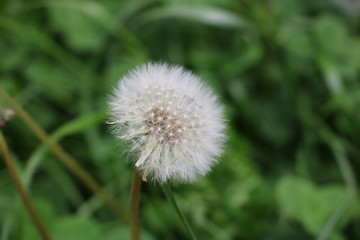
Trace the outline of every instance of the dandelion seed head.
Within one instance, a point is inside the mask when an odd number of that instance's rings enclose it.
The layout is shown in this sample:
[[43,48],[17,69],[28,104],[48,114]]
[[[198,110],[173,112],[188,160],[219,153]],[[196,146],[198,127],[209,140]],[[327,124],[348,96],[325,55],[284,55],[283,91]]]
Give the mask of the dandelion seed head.
[[223,115],[223,108],[218,104],[217,99],[210,88],[205,85],[198,77],[178,66],[170,66],[166,64],[148,64],[140,66],[119,80],[119,84],[115,88],[109,103],[110,109],[110,120],[113,134],[126,141],[133,141],[131,150],[137,155],[135,165],[146,178],[162,183],[172,180],[179,182],[192,182],[198,174],[203,175],[209,172],[221,154],[225,139],[225,127]]

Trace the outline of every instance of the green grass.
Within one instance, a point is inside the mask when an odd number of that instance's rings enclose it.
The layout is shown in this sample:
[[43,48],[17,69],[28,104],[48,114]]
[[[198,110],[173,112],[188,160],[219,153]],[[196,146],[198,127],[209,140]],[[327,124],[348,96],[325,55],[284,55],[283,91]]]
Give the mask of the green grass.
[[[265,0],[261,1],[205,0],[65,1],[37,1],[5,0],[0,2],[0,87],[9,93],[33,118],[43,128],[125,208],[129,209],[132,168],[126,161],[126,148],[109,134],[106,124],[107,98],[117,80],[129,70],[148,61],[162,61],[183,65],[202,77],[221,97],[221,102],[225,105],[229,136],[224,155],[209,175],[198,179],[195,183],[172,187],[176,198],[198,239],[360,239],[359,173],[360,169],[360,35],[358,14],[342,7],[334,1]],[[3,131],[19,174],[30,194],[36,210],[54,239],[94,240],[130,239],[130,227],[99,199],[40,142],[19,118],[15,116],[6,126]],[[158,185],[145,182],[142,186],[140,217],[142,239],[187,239],[188,234]],[[0,239],[36,240],[41,239],[20,201],[4,161],[0,161]],[[0,98],[0,108],[9,106]]]

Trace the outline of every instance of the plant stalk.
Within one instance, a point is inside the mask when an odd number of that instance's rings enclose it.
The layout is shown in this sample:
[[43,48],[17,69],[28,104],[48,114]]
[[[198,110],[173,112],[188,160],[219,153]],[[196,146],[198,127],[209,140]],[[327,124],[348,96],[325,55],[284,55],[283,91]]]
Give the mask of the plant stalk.
[[34,208],[32,203],[28,195],[25,190],[21,181],[16,171],[16,169],[11,157],[9,150],[3,135],[2,131],[0,129],[0,145],[4,158],[5,162],[10,173],[13,181],[29,214],[35,225],[40,234],[44,240],[50,240],[51,238],[36,211]]
[[82,182],[92,191],[96,194],[112,209],[113,209],[118,216],[123,218],[128,222],[128,216],[127,212],[123,208],[108,192],[101,188],[101,187],[94,178],[73,159],[61,146],[51,139],[47,133],[31,118],[21,106],[17,104],[15,100],[10,96],[0,87],[0,95],[11,107],[25,123],[42,142],[49,147],[60,160],[64,164],[72,171],[73,171]]
[[184,214],[178,205],[174,197],[170,186],[166,184],[162,186],[162,189],[168,200],[174,208],[182,223],[191,238],[191,239],[196,240],[198,240],[197,239],[185,216]]
[[130,207],[130,214],[131,228],[131,232],[132,240],[139,240],[140,238],[140,221],[139,217],[140,213],[140,205],[141,187],[141,183],[142,181],[138,171],[136,167],[135,166],[134,170],[132,182],[131,194]]

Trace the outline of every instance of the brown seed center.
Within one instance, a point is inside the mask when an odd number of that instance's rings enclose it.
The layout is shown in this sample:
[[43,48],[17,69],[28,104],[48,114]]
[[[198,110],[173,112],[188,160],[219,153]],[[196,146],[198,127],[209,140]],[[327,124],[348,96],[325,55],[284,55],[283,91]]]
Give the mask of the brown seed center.
[[153,135],[157,138],[159,143],[170,143],[175,144],[179,141],[183,134],[184,128],[182,125],[181,120],[177,115],[163,108],[156,107],[145,113],[145,123],[149,128],[150,132],[148,133]]

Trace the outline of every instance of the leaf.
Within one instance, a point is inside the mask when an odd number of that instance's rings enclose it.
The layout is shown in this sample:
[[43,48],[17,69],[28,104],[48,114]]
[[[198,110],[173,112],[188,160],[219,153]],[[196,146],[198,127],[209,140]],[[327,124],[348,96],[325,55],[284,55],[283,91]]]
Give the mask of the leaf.
[[[83,48],[94,48],[95,51],[100,49],[105,37],[105,30],[122,42],[122,46],[129,50],[133,54],[143,58],[147,59],[146,51],[136,36],[126,29],[122,22],[136,11],[147,5],[153,3],[150,0],[145,2],[140,0],[128,2],[110,2],[106,1],[101,3],[94,1],[46,1],[39,4],[40,8],[42,6],[48,7],[52,17],[55,29],[57,26],[59,30],[66,35],[68,43],[76,49],[82,51]],[[83,27],[82,24],[88,29],[80,29],[80,32],[84,30],[86,35],[80,35],[76,27]],[[107,9],[116,9],[116,16],[110,11]],[[70,16],[70,19],[64,20],[64,14]],[[96,37],[88,39],[85,37]],[[80,45],[84,43],[86,44],[84,46]],[[95,34],[100,34],[99,36]]]
[[54,8],[49,8],[50,16],[50,20],[53,28],[62,33],[66,41],[69,45],[72,48],[79,51],[99,51],[104,46],[104,42],[105,38],[104,30],[89,18],[81,13],[66,9]]
[[96,73],[93,72],[90,68],[77,58],[76,58],[68,51],[59,45],[48,36],[48,34],[42,31],[34,25],[24,23],[19,20],[0,15],[0,28],[4,29],[10,33],[10,35],[22,39],[32,47],[34,46],[39,48],[45,53],[51,55],[55,59],[65,66],[75,74],[79,78],[83,81],[88,83],[91,80],[97,77]]
[[[87,129],[94,125],[102,120],[103,116],[103,112],[95,112],[97,113],[88,114],[77,118],[67,123],[62,126],[51,135],[54,141],[59,141],[66,136],[78,133]],[[25,186],[28,187],[30,186],[34,175],[39,165],[44,158],[47,152],[48,148],[44,145],[40,145],[34,152],[28,160],[24,171],[24,175],[22,176]]]
[[343,90],[343,82],[340,75],[339,74],[336,70],[335,68],[329,67],[324,70],[324,74],[325,82],[327,85],[329,89],[332,94],[340,94]]
[[51,229],[51,234],[54,240],[96,240],[101,239],[101,231],[102,231],[101,227],[98,223],[93,220],[89,219],[84,219],[77,217],[69,216],[65,216],[67,217],[62,217],[57,219]]
[[[277,184],[276,193],[280,206],[281,211],[287,216],[300,222],[306,230],[315,236],[319,235],[321,231],[332,214],[343,202],[347,202],[350,198],[345,188],[337,185],[329,185],[325,187],[319,188],[315,186],[310,182],[308,180],[291,176],[287,176],[280,179]],[[349,221],[351,215],[348,214],[348,209],[352,207],[350,203],[341,215],[341,219],[338,219],[337,228],[333,230],[335,235],[337,231]]]
[[10,43],[5,40],[6,39],[1,39],[0,42],[0,54],[2,59],[0,61],[0,69],[5,72],[13,70],[20,65],[24,63],[25,59],[25,54],[28,49],[26,45],[22,44],[21,45],[21,40],[16,39],[16,40],[10,42]]
[[273,0],[272,3],[275,13],[276,12],[279,14],[286,16],[293,17],[294,15],[298,15],[302,12],[303,12],[306,5],[303,1],[291,0]]
[[280,30],[280,40],[282,45],[291,53],[298,57],[309,59],[313,57],[313,51],[311,43],[311,39],[306,29],[303,26],[307,23],[296,21],[289,21],[284,23]]
[[204,24],[212,26],[224,27],[237,28],[243,28],[247,26],[244,20],[235,14],[225,10],[211,7],[202,7],[186,6],[178,5],[172,4],[174,5],[169,5],[150,10],[146,12],[141,16],[141,20],[140,24],[145,24],[154,21],[164,20],[173,18],[183,20],[195,21]]
[[24,70],[24,75],[28,78],[32,85],[35,89],[39,89],[48,99],[55,100],[61,103],[66,106],[74,102],[76,81],[74,81],[74,76],[63,68],[59,67],[58,64],[53,63],[48,60],[42,59],[33,59],[31,63]]
[[[130,230],[128,227],[123,226],[119,226],[105,231],[101,238],[101,240],[112,240],[127,239],[131,239]],[[150,234],[145,231],[144,232],[141,228],[141,233],[140,235],[142,240],[154,240],[154,239]]]
[[102,237],[101,239],[104,240],[110,240],[127,239],[131,239],[130,230],[129,228],[121,226],[118,226],[120,227],[110,229],[107,231],[105,233]]
[[318,51],[320,52],[321,56],[333,58],[341,57],[348,52],[348,47],[347,43],[349,43],[349,39],[346,27],[344,25],[337,17],[329,15],[323,15],[317,18],[313,24],[314,37],[317,42],[318,46]]
[[303,210],[305,204],[307,204],[302,201],[310,195],[313,194],[314,190],[311,184],[307,181],[300,181],[295,178],[291,177],[285,177],[280,179],[277,185],[277,195],[281,209],[285,214],[294,218],[299,218]]
[[[44,198],[33,198],[32,201],[35,209],[46,229],[50,228],[49,227],[53,222],[55,218],[55,212],[54,205]],[[23,207],[21,213],[22,229],[21,234],[23,238],[20,239],[24,240],[40,240],[42,239],[27,211],[23,205]]]

